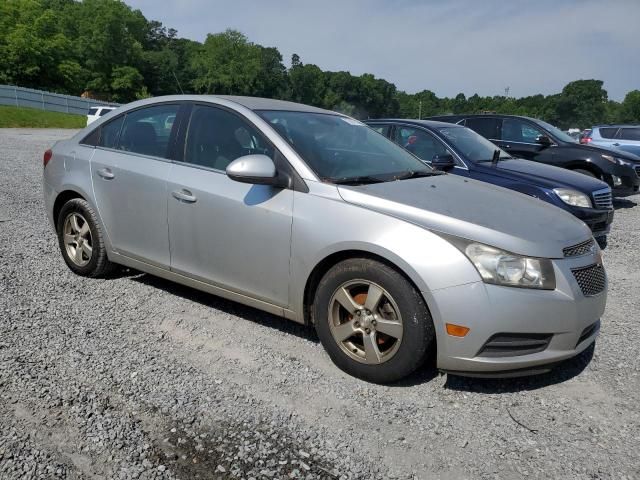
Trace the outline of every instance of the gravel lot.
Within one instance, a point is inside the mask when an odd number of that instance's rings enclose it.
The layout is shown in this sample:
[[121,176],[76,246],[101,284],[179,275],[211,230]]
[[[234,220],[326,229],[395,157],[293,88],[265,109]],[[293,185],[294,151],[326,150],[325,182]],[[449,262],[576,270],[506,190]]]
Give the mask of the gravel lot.
[[625,479],[640,478],[640,334],[637,326],[640,303],[640,196],[618,202],[614,228],[605,255],[610,281],[609,300],[597,346],[548,375],[516,380],[473,380],[439,374],[429,367],[396,386],[374,386],[345,375],[333,366],[311,330],[267,314],[131,270],[102,281],[75,277],[64,265],[43,209],[41,186],[42,152],[56,140],[72,135],[69,131],[0,129],[0,465],[1,479],[44,478],[509,478]]

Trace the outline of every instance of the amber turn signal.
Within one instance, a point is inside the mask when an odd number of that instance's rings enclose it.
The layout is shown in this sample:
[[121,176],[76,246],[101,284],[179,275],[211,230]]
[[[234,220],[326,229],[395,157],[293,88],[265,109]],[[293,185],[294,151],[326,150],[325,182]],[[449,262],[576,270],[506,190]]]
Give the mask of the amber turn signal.
[[467,334],[470,330],[470,328],[458,325],[447,323],[446,326],[446,330],[449,335],[457,337],[463,337],[467,335]]

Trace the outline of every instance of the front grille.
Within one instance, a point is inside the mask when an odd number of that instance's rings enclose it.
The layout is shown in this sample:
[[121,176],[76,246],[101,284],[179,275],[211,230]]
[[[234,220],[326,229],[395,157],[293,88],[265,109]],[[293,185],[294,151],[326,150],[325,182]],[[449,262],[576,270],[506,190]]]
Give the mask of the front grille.
[[586,296],[592,296],[602,292],[604,290],[606,282],[606,274],[603,266],[595,264],[589,266],[571,270],[582,292]]
[[576,344],[576,348],[579,345],[584,341],[593,335],[599,330],[600,326],[600,320],[599,320],[584,329],[579,338],[579,339]]
[[594,246],[594,239],[592,238],[579,244],[564,248],[563,251],[564,257],[572,257],[585,255],[593,252]]
[[612,198],[612,193],[610,187],[605,189],[599,190],[593,193],[594,205],[596,209],[613,209]]
[[515,333],[500,333],[492,336],[485,344],[479,352],[478,356],[489,357],[505,357],[525,355],[539,352],[546,349],[552,337],[552,334],[537,334],[533,333],[529,334]]

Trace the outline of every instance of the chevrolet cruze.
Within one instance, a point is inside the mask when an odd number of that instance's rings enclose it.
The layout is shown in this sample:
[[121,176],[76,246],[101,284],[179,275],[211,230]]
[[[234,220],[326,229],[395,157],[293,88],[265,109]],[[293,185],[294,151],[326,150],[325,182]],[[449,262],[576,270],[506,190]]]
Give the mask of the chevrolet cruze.
[[47,214],[57,234],[63,259],[72,271],[83,276],[104,276],[118,263],[315,327],[322,344],[338,368],[372,382],[394,382],[418,368],[429,354],[435,351],[438,369],[463,375],[521,375],[546,371],[555,363],[580,353],[595,341],[606,302],[607,281],[599,249],[587,227],[569,213],[529,196],[477,181],[434,171],[413,155],[356,120],[340,114],[290,102],[247,97],[175,96],[138,101],[109,113],[67,141],[60,142],[44,154],[44,191]]

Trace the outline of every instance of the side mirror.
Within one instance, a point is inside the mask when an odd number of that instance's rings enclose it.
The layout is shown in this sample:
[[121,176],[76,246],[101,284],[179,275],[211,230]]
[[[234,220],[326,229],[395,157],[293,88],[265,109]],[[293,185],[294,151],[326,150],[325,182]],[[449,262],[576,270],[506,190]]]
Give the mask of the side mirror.
[[447,170],[452,168],[456,165],[453,156],[450,154],[444,154],[442,155],[435,155],[431,161],[431,165],[434,169],[441,170]]
[[552,143],[551,139],[548,136],[544,135],[540,135],[536,138],[536,142],[541,145],[548,146],[552,144]]
[[278,186],[278,177],[276,168],[272,159],[265,155],[261,154],[253,154],[240,157],[230,163],[226,168],[226,173],[228,177],[237,182],[252,184]]

